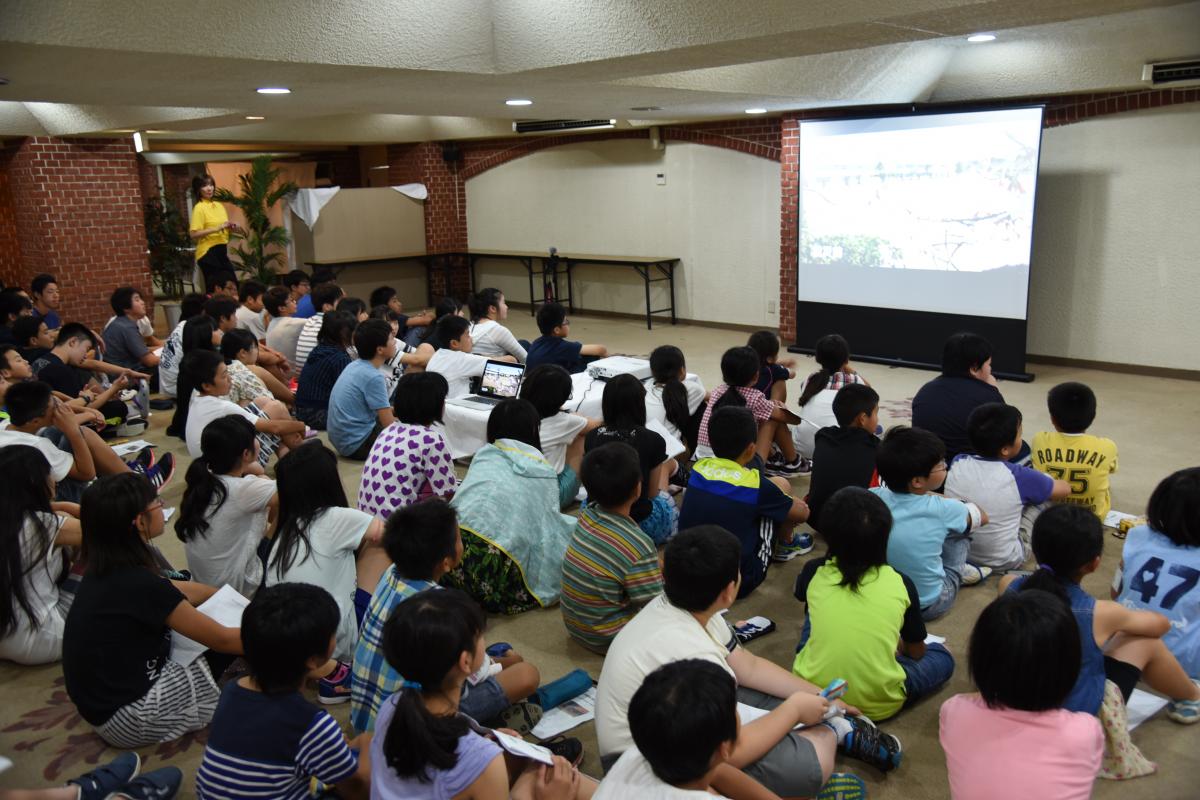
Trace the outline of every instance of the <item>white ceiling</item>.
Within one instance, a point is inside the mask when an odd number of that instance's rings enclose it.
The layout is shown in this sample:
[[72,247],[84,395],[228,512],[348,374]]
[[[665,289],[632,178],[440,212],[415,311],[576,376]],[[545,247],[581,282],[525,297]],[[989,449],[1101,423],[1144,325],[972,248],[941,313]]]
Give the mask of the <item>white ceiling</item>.
[[[517,118],[617,118],[625,125],[736,116],[753,106],[775,111],[842,105],[970,100],[1138,88],[1143,62],[1200,55],[1200,2],[1177,4],[1162,0],[847,0],[837,2],[670,0],[360,0],[293,1],[193,0],[4,0],[0,7],[0,93],[0,135],[89,135],[150,129],[150,143],[172,141],[345,144],[392,142],[505,135]],[[967,44],[964,36],[979,30],[999,33],[995,43]],[[290,86],[288,96],[258,96],[256,86]],[[529,97],[535,105],[522,109],[505,107],[507,97]],[[660,106],[661,112],[632,112],[641,106]],[[246,115],[266,115],[266,121],[247,122]]]

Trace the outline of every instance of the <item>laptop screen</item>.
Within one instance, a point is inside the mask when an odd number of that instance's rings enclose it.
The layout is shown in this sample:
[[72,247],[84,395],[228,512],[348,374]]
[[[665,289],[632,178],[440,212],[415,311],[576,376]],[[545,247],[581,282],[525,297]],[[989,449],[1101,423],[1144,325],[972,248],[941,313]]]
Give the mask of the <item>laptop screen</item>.
[[503,398],[512,398],[517,396],[523,376],[525,365],[489,360],[482,375],[479,394],[483,396]]

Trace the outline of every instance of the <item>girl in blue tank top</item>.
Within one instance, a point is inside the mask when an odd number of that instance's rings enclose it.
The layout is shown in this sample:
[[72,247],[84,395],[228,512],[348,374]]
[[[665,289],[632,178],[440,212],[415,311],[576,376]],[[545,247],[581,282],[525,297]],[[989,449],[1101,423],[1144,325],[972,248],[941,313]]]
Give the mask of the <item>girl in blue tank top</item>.
[[1190,679],[1161,638],[1171,627],[1166,617],[1153,611],[1132,610],[1109,600],[1096,600],[1081,588],[1080,581],[1099,567],[1103,549],[1103,532],[1098,518],[1081,506],[1058,505],[1045,510],[1035,522],[1032,535],[1032,548],[1039,567],[1028,577],[1008,578],[1001,582],[1001,590],[1040,589],[1058,595],[1068,602],[1077,622],[1081,646],[1080,675],[1063,705],[1067,710],[1097,714],[1104,696],[1105,679],[1115,682],[1126,702],[1140,679],[1171,700],[1167,713],[1170,718],[1184,724],[1200,721],[1200,683]]
[[1176,472],[1163,480],[1151,495],[1147,511],[1148,524],[1130,530],[1124,546],[1122,572],[1114,588],[1115,599],[1127,608],[1156,611],[1168,617],[1172,627],[1162,640],[1192,678],[1200,677],[1200,466]]

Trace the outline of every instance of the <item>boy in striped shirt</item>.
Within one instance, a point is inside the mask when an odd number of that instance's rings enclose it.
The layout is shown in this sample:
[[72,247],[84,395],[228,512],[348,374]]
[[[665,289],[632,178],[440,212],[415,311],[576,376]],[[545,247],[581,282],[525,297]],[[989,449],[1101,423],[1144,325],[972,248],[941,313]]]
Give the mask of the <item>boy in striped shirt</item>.
[[589,451],[582,461],[581,480],[588,493],[588,504],[582,509],[563,561],[561,608],[566,629],[573,638],[589,650],[603,654],[617,634],[642,606],[661,593],[663,587],[659,558],[653,541],[630,516],[631,505],[641,496],[641,470],[637,452],[626,443],[610,443]]
[[[303,800],[309,797],[313,779],[344,798],[368,798],[369,792],[368,734],[348,744],[339,725],[328,713],[308,701],[300,691],[307,675],[327,662],[333,650],[340,616],[336,601],[323,589],[308,584],[285,583],[260,589],[243,614],[241,632],[249,674],[225,685],[213,720],[208,741],[196,779],[196,795],[203,800],[229,799],[257,796],[277,800]],[[357,759],[351,745],[360,752]]]

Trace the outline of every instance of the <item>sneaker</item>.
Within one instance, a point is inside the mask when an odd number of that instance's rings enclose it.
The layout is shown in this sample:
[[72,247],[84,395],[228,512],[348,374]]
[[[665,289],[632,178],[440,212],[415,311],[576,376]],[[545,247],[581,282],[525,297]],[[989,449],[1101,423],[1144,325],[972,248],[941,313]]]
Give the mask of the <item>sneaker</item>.
[[815,800],[865,800],[868,796],[865,782],[857,776],[849,773],[833,773],[822,789],[816,796]]
[[544,712],[540,705],[525,701],[514,704],[500,714],[500,727],[509,728],[516,731],[523,736],[531,732],[541,719]]
[[870,720],[863,717],[846,717],[854,729],[846,735],[843,745],[843,750],[846,755],[863,761],[886,773],[895,769],[900,765],[902,754],[902,745],[897,737],[879,730]]
[[794,477],[799,475],[811,473],[812,469],[812,464],[810,460],[803,458],[798,455],[793,461],[789,462],[781,461],[776,464],[768,463],[766,470],[768,475],[787,477]]
[[320,703],[327,705],[339,704],[350,700],[351,686],[351,670],[349,665],[344,662],[339,662],[337,668],[328,676],[319,680],[318,691],[318,699]]
[[152,410],[161,410],[159,411],[171,410],[175,405],[175,401],[169,398],[153,398],[149,400],[149,405]]
[[539,743],[550,750],[552,754],[563,758],[576,767],[581,763],[584,753],[584,748],[582,742],[576,738],[565,737],[561,735]]
[[[1193,724],[1200,720],[1200,700],[1171,700],[1167,706],[1167,716],[1172,720],[1181,724]],[[1192,679],[1193,683],[1200,688],[1200,680]]]
[[171,481],[175,470],[175,462],[173,454],[167,452],[152,466],[143,470],[134,469],[145,475],[157,492],[161,492],[164,487]]
[[814,540],[812,534],[794,532],[791,538],[786,542],[782,542],[776,546],[771,559],[776,562],[787,562],[797,557],[811,552],[814,547]]
[[142,435],[148,426],[144,419],[136,418],[127,420],[117,428],[117,435],[120,437],[133,437]]
[[134,458],[124,463],[132,470],[144,474],[156,463],[156,458],[153,446],[148,445],[140,450]]
[[981,582],[991,575],[993,571],[990,567],[966,563],[961,572],[961,585],[966,586],[972,586]]
[[79,787],[79,800],[104,800],[112,792],[124,786],[136,777],[140,769],[140,756],[133,752],[124,752],[107,764],[98,767],[90,772],[68,781],[68,785],[75,785]]
[[175,797],[183,781],[183,774],[177,767],[165,767],[141,775],[134,779],[118,790],[109,795],[110,798],[128,798],[128,800],[168,800]]

